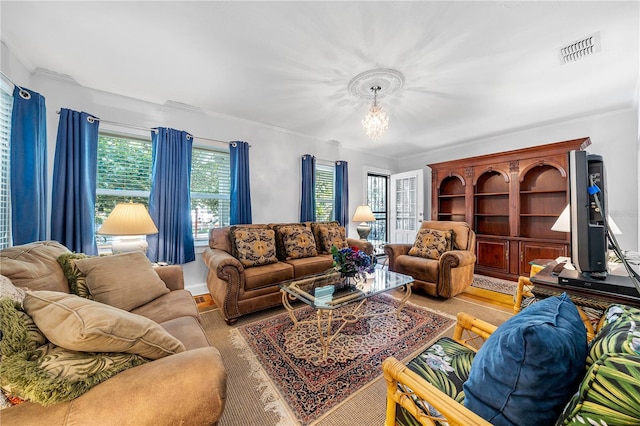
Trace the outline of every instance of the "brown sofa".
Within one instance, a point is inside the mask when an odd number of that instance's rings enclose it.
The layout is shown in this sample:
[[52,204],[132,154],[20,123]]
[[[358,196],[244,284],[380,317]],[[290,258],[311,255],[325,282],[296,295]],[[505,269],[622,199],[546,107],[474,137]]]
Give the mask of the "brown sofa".
[[[233,254],[233,246],[231,236],[231,226],[211,229],[209,235],[209,247],[203,252],[202,257],[209,270],[207,277],[207,286],[211,295],[228,325],[232,325],[243,315],[281,305],[281,294],[278,286],[280,282],[324,271],[332,267],[333,261],[331,254],[323,253],[318,246],[318,256],[287,260],[279,253],[277,262],[261,266],[245,267]],[[348,247],[356,247],[370,255],[374,252],[372,244],[365,240],[346,238]],[[242,226],[266,229],[275,229],[286,224],[255,224]],[[301,225],[311,228],[313,223],[305,223]],[[344,228],[340,227],[343,234]]]
[[412,244],[386,244],[385,253],[388,257],[389,270],[409,275],[414,278],[413,288],[422,290],[429,295],[437,297],[450,298],[462,292],[472,284],[474,268],[476,259],[476,238],[475,233],[466,222],[444,221],[424,221],[420,229],[432,229],[440,231],[454,231],[454,249],[444,252],[438,260],[409,255]]
[[[200,323],[198,311],[192,296],[184,287],[182,268],[178,266],[165,266],[154,269],[169,291],[157,298],[130,311],[154,321],[184,345],[185,351],[166,356],[123,371],[97,385],[71,401],[45,406],[32,402],[26,402],[4,409],[0,413],[2,424],[21,425],[177,425],[208,425],[217,423],[222,414],[226,399],[226,372],[219,351],[210,345]],[[69,293],[70,289],[62,269],[56,260],[62,253],[69,253],[69,249],[56,242],[48,240],[0,250],[0,267],[2,275],[10,279],[14,286],[31,290],[46,290]]]

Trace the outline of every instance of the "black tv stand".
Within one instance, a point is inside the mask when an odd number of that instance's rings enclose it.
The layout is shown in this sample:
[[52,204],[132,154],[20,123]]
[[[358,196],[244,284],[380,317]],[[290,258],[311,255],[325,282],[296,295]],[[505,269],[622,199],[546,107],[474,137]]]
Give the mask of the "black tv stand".
[[634,298],[640,300],[640,294],[629,276],[616,275],[612,274],[605,275],[603,278],[597,277],[587,274],[581,273],[575,270],[565,269],[558,275],[558,285],[563,286],[577,288],[604,294],[616,294]]

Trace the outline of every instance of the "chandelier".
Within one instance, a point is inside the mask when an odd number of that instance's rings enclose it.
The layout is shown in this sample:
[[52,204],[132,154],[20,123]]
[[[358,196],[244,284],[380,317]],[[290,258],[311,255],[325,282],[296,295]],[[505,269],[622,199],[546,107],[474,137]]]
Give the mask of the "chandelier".
[[366,116],[362,121],[363,128],[368,137],[373,140],[377,140],[385,133],[388,128],[389,117],[383,109],[377,104],[377,92],[382,88],[376,85],[371,87],[370,89],[374,94],[373,104],[371,106]]

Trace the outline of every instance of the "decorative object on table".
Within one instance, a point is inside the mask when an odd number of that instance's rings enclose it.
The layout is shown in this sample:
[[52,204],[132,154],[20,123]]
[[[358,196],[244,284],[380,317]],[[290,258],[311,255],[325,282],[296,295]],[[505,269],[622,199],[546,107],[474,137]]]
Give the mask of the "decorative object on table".
[[154,234],[158,233],[158,229],[151,218],[145,206],[138,203],[128,202],[130,203],[118,203],[97,232],[98,234],[105,235],[120,236],[112,241],[112,253],[119,253],[135,251],[141,251],[146,254],[148,246],[147,241],[139,236]]
[[362,222],[357,226],[357,231],[359,235],[361,240],[366,240],[371,230],[371,226],[367,222],[375,221],[376,219],[372,212],[371,208],[367,205],[361,205],[357,207],[357,208],[352,219],[354,223],[355,222]]
[[338,250],[334,245],[331,250],[334,261],[334,267],[339,272],[347,279],[352,278],[354,282],[351,283],[352,280],[348,280],[350,284],[355,284],[357,281],[366,279],[366,274],[373,272],[375,266],[370,255],[369,255],[355,247],[349,247]]

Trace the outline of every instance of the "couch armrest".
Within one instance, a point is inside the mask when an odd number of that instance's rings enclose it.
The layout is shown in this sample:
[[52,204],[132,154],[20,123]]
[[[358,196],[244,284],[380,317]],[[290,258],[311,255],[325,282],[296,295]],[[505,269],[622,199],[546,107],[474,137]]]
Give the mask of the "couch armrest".
[[154,268],[154,269],[170,291],[185,289],[184,288],[184,280],[183,269],[181,265],[169,265],[165,266],[159,266]]
[[[383,361],[382,367],[385,380],[387,384],[387,406],[385,426],[395,426],[396,403],[400,404],[416,419],[423,425],[435,425],[438,420],[446,420],[450,426],[458,425],[463,426],[490,426],[491,424],[442,392],[393,357],[389,357]],[[418,404],[424,405],[424,401],[442,415],[434,417],[418,407]]]
[[388,267],[390,271],[395,271],[395,260],[398,256],[403,255],[407,255],[413,244],[386,244],[384,248],[385,255],[388,257]]
[[219,249],[206,248],[202,254],[202,258],[209,270],[207,277],[207,286],[209,291],[217,306],[219,306],[226,322],[230,324],[234,323],[240,315],[238,301],[245,282],[244,268],[240,261],[227,252]]
[[33,403],[25,403],[2,410],[2,424],[41,426],[73,425],[140,425],[144,424],[158,426],[182,424],[215,424],[221,416],[226,402],[227,375],[219,351],[213,347],[205,347],[165,357],[122,372],[96,386],[83,395],[69,402],[46,407]]
[[370,256],[374,255],[373,254],[373,245],[369,241],[357,239],[347,238],[347,243],[349,247],[355,247],[364,252]]
[[461,344],[475,351],[479,349],[487,338],[498,328],[494,325],[463,312],[457,314],[457,321],[454,330],[452,338]]
[[452,250],[444,253],[439,260],[439,276],[437,286],[437,293],[439,297],[450,298],[462,292],[467,288],[471,286],[473,282],[476,257],[473,252],[464,250]]
[[238,274],[244,273],[244,268],[241,262],[235,257],[223,250],[218,249],[206,248],[203,252],[202,257],[209,270],[214,272],[222,279],[226,279],[229,273],[228,268],[236,269]]
[[[386,426],[395,426],[396,403],[400,404],[416,419],[423,425],[435,425],[437,420],[448,421],[449,425],[472,426],[490,426],[490,423],[445,394],[393,357],[384,360],[382,367],[385,380],[387,384],[387,407]],[[476,318],[466,313],[462,312],[457,314],[457,320],[452,339],[476,352],[484,341],[496,330],[497,326]],[[431,416],[417,405],[425,407],[424,402],[439,412],[442,416]]]

